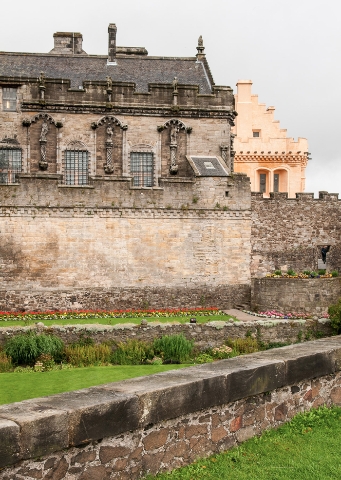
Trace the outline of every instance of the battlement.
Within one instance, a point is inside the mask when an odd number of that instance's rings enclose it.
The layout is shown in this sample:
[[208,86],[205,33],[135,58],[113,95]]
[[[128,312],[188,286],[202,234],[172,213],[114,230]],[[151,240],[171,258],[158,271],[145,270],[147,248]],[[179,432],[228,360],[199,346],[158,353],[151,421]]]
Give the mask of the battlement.
[[270,192],[270,197],[264,197],[263,193],[259,192],[251,192],[252,201],[264,201],[268,202],[270,201],[277,200],[275,201],[285,200],[289,202],[296,202],[297,200],[302,201],[321,201],[319,200],[326,201],[333,201],[331,202],[339,201],[339,193],[330,193],[326,191],[319,191],[318,198],[314,198],[314,193],[302,192],[295,193],[295,198],[288,198],[288,192]]

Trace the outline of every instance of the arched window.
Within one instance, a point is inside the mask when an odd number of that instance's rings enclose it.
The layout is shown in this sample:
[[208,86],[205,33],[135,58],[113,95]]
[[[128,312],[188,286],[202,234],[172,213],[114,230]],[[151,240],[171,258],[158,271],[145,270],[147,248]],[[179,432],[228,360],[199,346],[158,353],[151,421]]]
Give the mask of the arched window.
[[69,185],[87,185],[89,181],[89,153],[87,150],[75,149],[69,149],[64,151],[64,184]]
[[7,184],[16,183],[17,179],[16,180],[16,175],[22,171],[22,153],[21,149],[13,148],[0,148],[0,184]]

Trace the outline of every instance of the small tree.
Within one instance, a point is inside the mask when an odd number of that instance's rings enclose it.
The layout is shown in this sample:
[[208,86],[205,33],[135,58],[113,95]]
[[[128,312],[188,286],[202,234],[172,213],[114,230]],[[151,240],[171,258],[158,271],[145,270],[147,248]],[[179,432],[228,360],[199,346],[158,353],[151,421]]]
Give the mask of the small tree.
[[341,333],[341,299],[339,299],[338,303],[330,306],[328,309],[328,313],[330,318],[332,328],[336,331],[337,334]]

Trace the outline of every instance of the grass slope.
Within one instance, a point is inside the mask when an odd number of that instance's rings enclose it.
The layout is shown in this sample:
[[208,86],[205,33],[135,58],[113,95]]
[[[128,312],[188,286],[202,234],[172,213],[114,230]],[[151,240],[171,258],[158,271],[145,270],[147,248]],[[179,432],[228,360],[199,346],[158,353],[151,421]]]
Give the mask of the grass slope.
[[171,365],[112,366],[98,367],[75,368],[63,370],[54,370],[45,372],[17,373],[0,373],[0,404],[6,404],[49,395],[66,392],[98,385],[152,374],[185,367],[189,365],[176,365]]
[[164,480],[214,480],[313,480],[339,480],[341,476],[341,451],[340,447],[341,435],[341,408],[337,407],[330,408],[322,407],[317,410],[313,410],[305,414],[299,414],[290,422],[275,430],[267,431],[260,437],[253,438],[236,448],[169,473],[145,477],[149,480],[153,479]]

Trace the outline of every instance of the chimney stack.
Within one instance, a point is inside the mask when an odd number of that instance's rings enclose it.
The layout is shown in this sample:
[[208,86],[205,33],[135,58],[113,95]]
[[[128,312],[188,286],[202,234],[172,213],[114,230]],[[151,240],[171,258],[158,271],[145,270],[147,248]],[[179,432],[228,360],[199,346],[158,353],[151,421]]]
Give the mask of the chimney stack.
[[83,38],[81,33],[77,32],[57,32],[53,34],[54,40],[54,48],[48,53],[63,55],[69,55],[86,54],[82,48],[82,42]]
[[108,31],[108,64],[116,64],[116,37],[117,29],[116,24],[109,24]]

